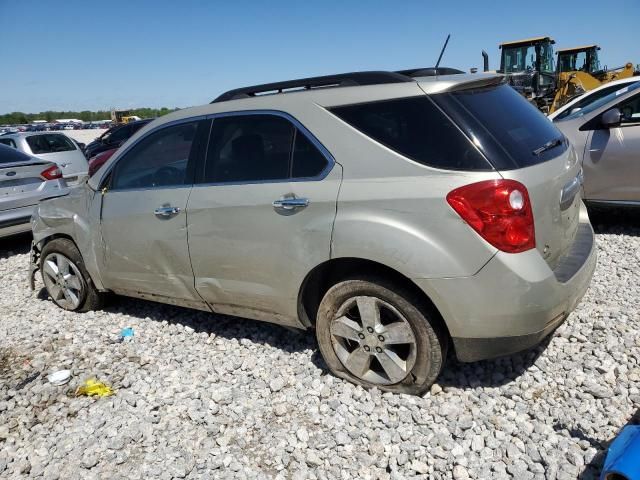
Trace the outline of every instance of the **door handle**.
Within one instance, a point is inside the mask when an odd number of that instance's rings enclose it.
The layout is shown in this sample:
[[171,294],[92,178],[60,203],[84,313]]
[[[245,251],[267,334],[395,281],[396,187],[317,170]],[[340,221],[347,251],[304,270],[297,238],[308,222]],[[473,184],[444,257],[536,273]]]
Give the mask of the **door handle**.
[[173,215],[177,214],[181,211],[179,207],[159,207],[154,210],[154,214],[157,216],[165,217],[169,217]]
[[273,201],[272,205],[275,208],[281,208],[287,210],[292,210],[300,208],[306,208],[309,204],[309,200],[306,198],[297,198],[294,197],[290,198],[284,198]]

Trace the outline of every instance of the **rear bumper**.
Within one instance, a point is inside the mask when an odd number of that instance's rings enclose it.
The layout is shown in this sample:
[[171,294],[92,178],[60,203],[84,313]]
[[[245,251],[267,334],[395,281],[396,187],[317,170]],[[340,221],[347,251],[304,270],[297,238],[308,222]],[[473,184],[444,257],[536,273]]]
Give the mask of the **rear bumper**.
[[585,216],[585,221],[580,223],[577,235],[571,250],[561,260],[552,271],[536,249],[515,255],[499,252],[475,276],[459,278],[414,280],[429,295],[442,315],[452,337],[457,356],[460,361],[475,361],[511,354],[534,346],[555,330],[575,308],[587,290],[596,265],[596,250],[593,231]]
[[35,207],[36,206],[28,206],[24,207],[0,211],[0,238],[9,236],[20,233],[26,232],[31,230],[30,219]]

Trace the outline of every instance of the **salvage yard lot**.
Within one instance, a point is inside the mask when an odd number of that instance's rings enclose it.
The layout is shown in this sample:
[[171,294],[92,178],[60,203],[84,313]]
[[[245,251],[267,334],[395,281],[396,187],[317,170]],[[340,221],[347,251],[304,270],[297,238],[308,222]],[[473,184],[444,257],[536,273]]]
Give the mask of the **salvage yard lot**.
[[[40,281],[34,294],[27,287],[29,236],[0,240],[0,431],[0,477],[89,478],[402,478],[422,475],[431,478],[596,478],[604,448],[640,406],[640,240],[639,215],[620,216],[602,215],[595,219],[598,265],[591,286],[581,304],[554,336],[540,348],[507,358],[470,364],[457,363],[451,355],[437,384],[424,398],[367,391],[329,375],[320,357],[312,334],[248,320],[221,316],[125,298],[113,298],[104,311],[81,314],[63,311],[45,298]],[[74,397],[74,390],[85,380],[94,376],[115,388],[114,396],[101,398]],[[69,384],[58,388],[47,383],[46,374],[67,367],[74,374]],[[131,341],[118,343],[119,331],[130,326],[136,333]],[[35,372],[41,374],[21,389],[15,387]]]

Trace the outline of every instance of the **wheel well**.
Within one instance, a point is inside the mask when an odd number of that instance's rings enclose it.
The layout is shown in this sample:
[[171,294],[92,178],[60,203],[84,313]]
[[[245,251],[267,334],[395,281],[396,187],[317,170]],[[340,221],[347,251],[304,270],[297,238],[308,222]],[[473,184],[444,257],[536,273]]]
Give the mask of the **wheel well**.
[[77,249],[77,245],[73,238],[69,235],[65,234],[53,234],[40,240],[37,245],[41,252],[45,245],[56,239],[58,239],[62,238],[70,240],[76,247]]
[[312,328],[315,324],[317,311],[321,301],[327,291],[334,285],[343,279],[356,275],[381,277],[401,287],[410,293],[417,304],[426,309],[441,330],[450,338],[450,334],[441,315],[427,294],[406,276],[387,266],[373,261],[356,258],[341,258],[330,260],[316,267],[307,275],[301,287],[298,298],[298,309],[299,317],[304,325]]

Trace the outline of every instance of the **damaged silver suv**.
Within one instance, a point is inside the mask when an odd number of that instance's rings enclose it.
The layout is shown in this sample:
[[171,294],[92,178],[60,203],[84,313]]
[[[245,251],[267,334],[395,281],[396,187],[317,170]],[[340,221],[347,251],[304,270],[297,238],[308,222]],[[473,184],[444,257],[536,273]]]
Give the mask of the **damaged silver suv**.
[[315,330],[322,355],[333,374],[353,382],[390,391],[419,394],[427,390],[439,374],[450,345],[461,361],[473,361],[513,353],[533,346],[559,326],[578,303],[589,284],[596,262],[593,233],[581,199],[581,168],[564,135],[496,75],[462,75],[422,77],[419,71],[361,72],[248,87],[227,92],[208,105],[174,112],[152,122],[136,134],[84,185],[71,190],[67,196],[42,202],[33,217],[32,276],[39,269],[50,298],[64,310],[83,311],[98,308],[106,292]]

